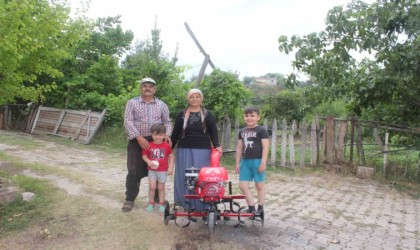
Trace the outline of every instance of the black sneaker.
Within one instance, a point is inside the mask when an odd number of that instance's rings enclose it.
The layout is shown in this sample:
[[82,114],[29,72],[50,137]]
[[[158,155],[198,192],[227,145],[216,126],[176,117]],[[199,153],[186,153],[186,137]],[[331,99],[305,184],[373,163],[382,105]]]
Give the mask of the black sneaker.
[[246,212],[249,213],[253,214],[249,217],[248,216],[249,220],[255,220],[255,209],[250,209],[248,208]]
[[248,208],[246,211],[246,213],[252,213],[256,210],[254,209],[252,209]]

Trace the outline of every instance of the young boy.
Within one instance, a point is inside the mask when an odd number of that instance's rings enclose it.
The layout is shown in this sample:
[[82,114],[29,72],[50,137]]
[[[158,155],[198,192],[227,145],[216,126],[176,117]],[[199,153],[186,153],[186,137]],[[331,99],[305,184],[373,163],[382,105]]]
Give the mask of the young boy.
[[164,141],[166,130],[165,126],[162,124],[154,124],[151,128],[151,132],[153,141],[149,142],[150,148],[147,150],[142,150],[142,158],[146,163],[148,167],[149,191],[149,203],[146,209],[148,212],[152,212],[154,208],[154,199],[156,187],[157,187],[159,196],[159,212],[163,213],[165,209],[164,203],[165,199],[165,183],[167,179],[167,176],[173,174],[174,162],[174,156],[170,145]]
[[248,212],[251,213],[255,210],[253,196],[249,188],[249,183],[254,181],[257,193],[258,201],[258,208],[257,213],[263,213],[263,208],[265,200],[265,189],[264,185],[266,165],[269,148],[269,135],[267,130],[263,127],[258,125],[258,121],[260,120],[260,116],[259,109],[255,107],[247,107],[244,112],[244,119],[246,126],[239,131],[238,140],[236,151],[236,173],[239,173],[239,186],[242,192],[245,196],[246,201],[248,205]]

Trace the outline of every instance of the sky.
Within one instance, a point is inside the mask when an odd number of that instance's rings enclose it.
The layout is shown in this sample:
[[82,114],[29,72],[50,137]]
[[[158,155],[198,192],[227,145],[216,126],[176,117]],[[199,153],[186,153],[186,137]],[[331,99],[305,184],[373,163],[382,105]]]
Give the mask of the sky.
[[[294,35],[303,36],[313,32],[318,32],[325,29],[325,20],[328,10],[336,6],[349,4],[350,0],[215,0],[208,1],[192,0],[120,0],[116,1],[106,0],[91,0],[87,16],[93,19],[95,18],[121,15],[121,25],[124,30],[131,30],[135,36],[133,43],[137,40],[141,41],[151,37],[151,32],[157,19],[157,26],[161,31],[161,39],[163,43],[163,50],[171,57],[175,55],[178,46],[178,65],[191,65],[191,69],[185,72],[187,78],[198,74],[205,58],[187,31],[184,23],[188,24],[197,39],[215,66],[224,71],[230,71],[239,74],[240,79],[246,76],[262,76],[268,73],[279,73],[287,75],[293,72],[291,64],[294,55],[281,53],[278,49],[278,37],[282,35],[290,36]],[[73,11],[82,5],[80,0],[70,0]],[[206,73],[211,72],[211,68],[208,64]]]

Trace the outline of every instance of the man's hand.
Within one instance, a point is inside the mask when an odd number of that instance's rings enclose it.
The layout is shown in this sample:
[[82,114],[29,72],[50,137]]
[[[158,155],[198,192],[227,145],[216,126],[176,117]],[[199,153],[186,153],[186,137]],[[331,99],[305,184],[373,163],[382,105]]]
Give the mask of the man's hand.
[[170,136],[166,135],[164,138],[165,143],[166,141],[172,148],[172,142]]
[[136,139],[138,143],[142,149],[147,150],[149,149],[149,143],[145,138],[141,136],[137,136]]

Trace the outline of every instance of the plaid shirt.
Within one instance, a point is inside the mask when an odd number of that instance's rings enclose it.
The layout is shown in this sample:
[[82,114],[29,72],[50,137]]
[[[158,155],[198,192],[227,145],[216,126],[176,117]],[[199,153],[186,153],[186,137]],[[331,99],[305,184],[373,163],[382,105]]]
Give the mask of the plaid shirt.
[[125,129],[128,136],[130,140],[135,138],[138,136],[151,136],[151,127],[153,124],[160,123],[164,124],[166,127],[166,134],[170,135],[172,131],[172,126],[169,115],[169,111],[167,105],[162,101],[155,97],[153,102],[144,102],[141,97],[136,97],[129,100],[126,105],[124,123]]

